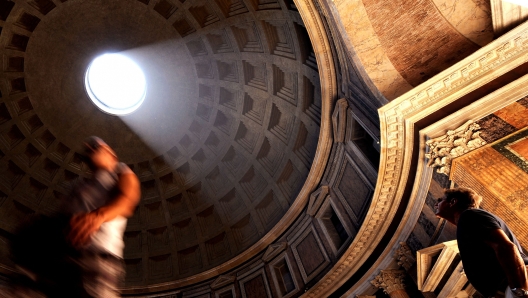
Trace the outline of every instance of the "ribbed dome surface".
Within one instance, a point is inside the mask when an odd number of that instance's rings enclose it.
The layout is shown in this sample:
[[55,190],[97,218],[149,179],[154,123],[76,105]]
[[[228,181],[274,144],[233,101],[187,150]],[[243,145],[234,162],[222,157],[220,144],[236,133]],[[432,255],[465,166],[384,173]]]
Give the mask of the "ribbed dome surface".
[[[3,58],[0,92],[0,263],[9,266],[7,248],[9,236],[23,219],[34,213],[51,214],[75,183],[87,175],[78,155],[81,140],[90,135],[101,136],[135,172],[141,181],[142,200],[134,216],[130,219],[125,236],[126,286],[142,286],[179,279],[205,271],[228,261],[261,239],[280,219],[295,199],[309,172],[318,140],[321,103],[317,67],[308,36],[293,1],[255,0],[182,0],[72,0],[64,2],[47,0],[13,1],[0,0],[1,51]],[[122,117],[105,114],[90,102],[83,86],[86,68],[92,59],[104,52],[119,52],[133,58],[144,70],[148,85],[146,101],[135,113]]]

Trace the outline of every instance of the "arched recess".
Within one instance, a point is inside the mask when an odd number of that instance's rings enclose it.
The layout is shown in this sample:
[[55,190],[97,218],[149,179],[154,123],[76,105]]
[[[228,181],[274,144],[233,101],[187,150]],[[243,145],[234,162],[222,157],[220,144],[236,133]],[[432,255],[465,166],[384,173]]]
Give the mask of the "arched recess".
[[[526,95],[527,89],[523,87],[526,77],[518,78],[526,73],[524,65],[528,62],[528,25],[524,24],[472,54],[461,61],[379,109],[381,138],[381,152],[380,165],[377,183],[370,208],[356,237],[346,251],[334,266],[321,280],[305,293],[303,297],[320,297],[338,293],[343,296],[354,297],[370,286],[370,282],[381,269],[385,269],[392,260],[399,243],[406,240],[417,221],[429,185],[432,169],[426,167],[425,154],[426,150],[425,143],[427,137],[435,137],[442,134],[445,130],[457,128],[468,120],[498,109]],[[495,100],[498,94],[505,94],[501,100]]]

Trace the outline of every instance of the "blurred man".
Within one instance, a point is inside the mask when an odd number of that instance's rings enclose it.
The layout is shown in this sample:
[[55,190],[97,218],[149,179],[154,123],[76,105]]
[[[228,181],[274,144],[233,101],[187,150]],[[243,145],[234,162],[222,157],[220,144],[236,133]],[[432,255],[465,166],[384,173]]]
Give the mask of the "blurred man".
[[[116,154],[104,141],[97,137],[91,137],[84,140],[83,147],[85,160],[92,172],[92,177],[77,184],[65,201],[60,215],[50,218],[40,218],[21,231],[13,247],[16,262],[19,267],[32,281],[18,286],[16,297],[35,297],[37,292],[47,297],[119,297],[118,286],[124,275],[123,252],[124,244],[123,237],[128,217],[132,216],[140,198],[140,185],[137,177],[127,165],[118,161]],[[34,294],[24,294],[24,292],[30,293],[30,285],[35,290]]]
[[478,208],[483,198],[470,188],[445,189],[445,195],[436,202],[435,207],[436,216],[444,219],[457,226],[457,240],[465,273],[470,283],[482,294],[486,297],[528,297],[528,280],[525,264],[528,264],[528,260],[515,236],[502,219],[491,213]]
[[95,297],[108,297],[117,296],[117,286],[123,275],[123,250],[124,246],[123,237],[128,217],[132,216],[140,198],[140,188],[138,178],[126,164],[119,162],[115,153],[104,141],[96,137],[90,137],[84,141],[85,156],[93,171],[92,180],[78,186],[74,192],[70,209],[74,215],[70,221],[70,230],[68,238],[73,246],[81,250],[80,262],[86,269],[84,273],[84,288],[89,295]]

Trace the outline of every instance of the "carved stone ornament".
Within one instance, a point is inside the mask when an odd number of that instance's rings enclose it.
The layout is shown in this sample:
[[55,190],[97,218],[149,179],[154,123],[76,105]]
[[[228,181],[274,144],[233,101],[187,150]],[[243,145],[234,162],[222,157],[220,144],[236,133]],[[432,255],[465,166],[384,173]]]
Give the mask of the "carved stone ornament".
[[405,281],[405,274],[403,270],[381,270],[380,272],[371,283],[375,286],[382,289],[387,295],[397,290],[404,290],[405,284],[404,279]]
[[397,264],[402,267],[406,270],[409,271],[410,268],[415,264],[416,264],[416,259],[413,254],[411,250],[405,242],[400,242],[400,246],[396,251],[395,257],[397,261]]
[[486,144],[486,142],[480,136],[480,126],[471,120],[469,120],[462,126],[454,130],[448,130],[445,135],[429,140],[425,144],[429,146],[429,153],[424,155],[429,159],[427,166],[437,168],[437,172],[442,174],[449,175],[452,159],[465,154]]

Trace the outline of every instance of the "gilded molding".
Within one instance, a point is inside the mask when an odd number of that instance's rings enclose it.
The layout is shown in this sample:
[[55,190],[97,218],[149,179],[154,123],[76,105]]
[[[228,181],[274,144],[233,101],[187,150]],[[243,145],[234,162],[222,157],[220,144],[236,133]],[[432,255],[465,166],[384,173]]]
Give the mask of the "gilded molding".
[[[381,141],[381,157],[377,184],[370,208],[356,237],[347,250],[332,269],[303,296],[310,297],[321,297],[336,290],[358,270],[377,246],[391,224],[402,199],[405,188],[414,182],[414,173],[410,173],[414,145],[419,142],[414,135],[416,123],[472,91],[528,61],[528,24],[523,24],[436,76],[379,109]],[[378,259],[389,256],[398,243],[398,238],[405,229],[406,221],[409,216],[407,211],[389,245]],[[355,285],[346,294],[354,294]],[[412,207],[410,203],[407,209]]]

